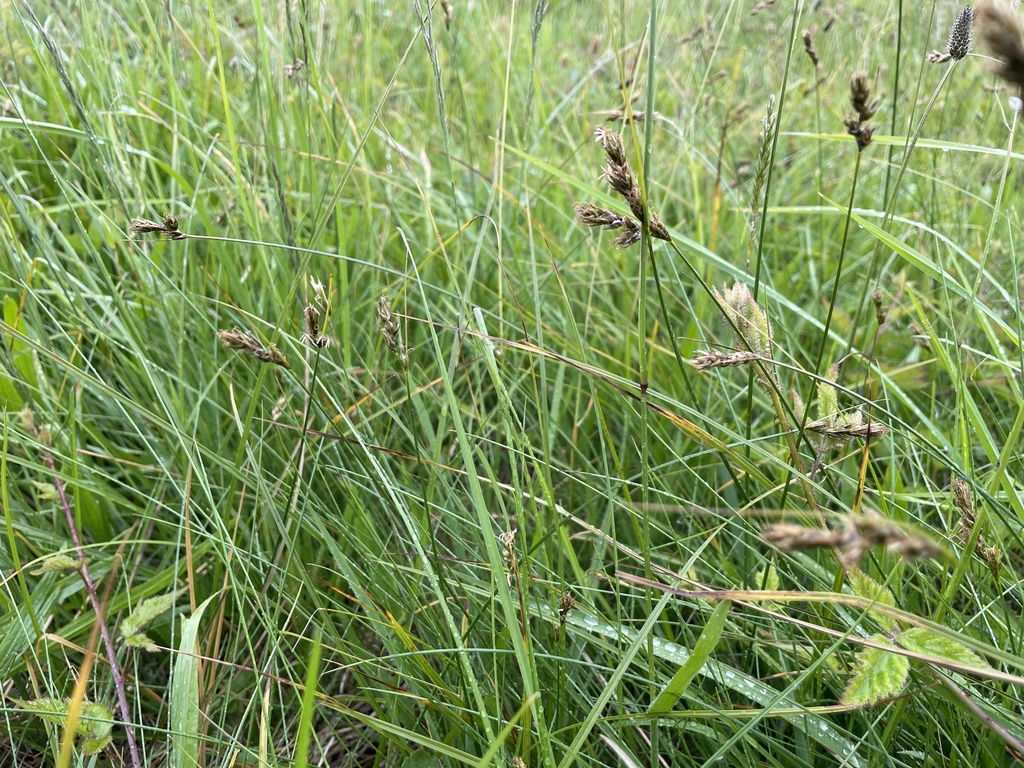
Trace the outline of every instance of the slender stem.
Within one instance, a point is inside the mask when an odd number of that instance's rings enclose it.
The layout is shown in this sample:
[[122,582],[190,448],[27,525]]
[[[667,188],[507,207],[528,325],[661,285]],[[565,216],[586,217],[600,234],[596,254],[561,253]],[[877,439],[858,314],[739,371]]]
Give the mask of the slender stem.
[[80,571],[87,594],[95,612],[106,651],[117,696],[121,717],[124,724],[133,768],[142,768],[137,747],[125,690],[124,680],[117,662],[113,642],[104,618],[103,609],[86,563],[84,551],[81,544],[73,512],[66,496],[63,484],[57,474],[54,459],[48,451],[44,451],[42,455],[45,463],[53,474],[54,484],[67,521],[76,553],[81,564]]
[[[929,101],[919,120],[915,130],[907,144],[898,175],[886,201],[882,229],[886,231],[891,224],[894,214],[893,206],[898,193],[912,153],[921,134],[926,120],[938,96],[953,70],[958,60],[952,59],[932,93]],[[859,302],[854,314],[849,337],[847,343],[847,352],[852,349],[859,323],[859,319],[864,307],[870,286],[875,276],[881,245],[876,243]]]
[[[861,162],[861,151],[858,151],[854,171],[853,181],[847,211],[834,283],[827,314],[815,362],[814,373],[820,375],[823,356],[827,342],[836,304],[848,242],[848,238]],[[806,408],[803,421],[806,422]]]

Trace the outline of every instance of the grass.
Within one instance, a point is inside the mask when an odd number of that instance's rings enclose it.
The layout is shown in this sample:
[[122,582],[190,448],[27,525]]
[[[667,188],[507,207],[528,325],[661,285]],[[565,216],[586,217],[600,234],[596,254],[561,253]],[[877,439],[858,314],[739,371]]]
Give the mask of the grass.
[[[1002,766],[1021,760],[1024,665],[1021,583],[1024,400],[1016,117],[981,48],[959,62],[928,64],[961,9],[950,2],[778,2],[752,13],[755,2],[454,3],[423,3],[108,3],[0,3],[0,289],[2,296],[3,505],[0,762],[22,766],[643,766]],[[583,201],[626,217],[631,207],[600,178],[606,159],[595,126],[622,133],[643,239],[627,249],[576,222],[573,206]],[[862,69],[877,107],[863,152],[846,130],[852,75]],[[130,232],[139,216],[169,231]],[[649,237],[656,212],[671,239]],[[606,122],[616,109],[646,116]],[[820,66],[803,49],[808,29]]]

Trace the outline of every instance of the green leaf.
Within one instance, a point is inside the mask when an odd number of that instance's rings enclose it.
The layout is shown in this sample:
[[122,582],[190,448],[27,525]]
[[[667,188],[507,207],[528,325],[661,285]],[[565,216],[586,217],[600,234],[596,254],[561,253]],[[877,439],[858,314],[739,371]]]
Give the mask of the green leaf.
[[[696,675],[704,665],[720,638],[731,602],[724,600],[718,604],[701,633],[689,658],[677,671],[671,680],[659,694],[648,710],[650,714],[668,713],[676,704]],[[776,574],[776,584],[778,579]]]
[[[852,567],[848,574],[848,582],[855,593],[860,596],[884,606],[895,607],[895,601],[891,591],[876,582],[858,568]],[[870,610],[872,616],[885,631],[890,632],[896,630],[896,621],[889,615],[878,611]]]
[[145,600],[138,605],[133,614],[120,623],[119,632],[127,645],[144,649],[151,652],[160,649],[141,631],[157,617],[172,607],[177,593],[173,592]]
[[[905,682],[909,669],[909,660],[901,655],[873,647],[866,647],[859,655],[857,668],[841,700],[845,706],[868,706],[888,697],[898,694]],[[871,639],[876,643],[889,645],[887,638],[882,635],[874,635]]]
[[193,615],[185,621],[179,647],[176,653],[171,689],[170,712],[171,768],[198,768],[199,679],[196,640],[203,613],[213,598],[212,596],[198,606]]
[[319,675],[322,639],[318,629],[312,640],[312,645],[308,658],[305,682],[295,744],[296,753],[294,759],[294,768],[306,768],[308,764],[310,735],[312,731],[312,722],[315,706],[315,699],[316,687]]
[[[102,705],[94,702],[82,702],[80,706],[80,715],[75,731],[76,735],[84,737],[82,747],[87,755],[96,754],[111,741],[111,733],[113,722],[113,717],[109,709]],[[49,722],[63,727],[66,722],[71,699],[42,698],[34,700],[23,700],[12,698],[13,702],[23,709],[36,715]]]
[[818,383],[818,419],[834,419],[839,413],[839,409],[837,393],[834,384],[838,377],[838,370],[837,366],[832,366],[825,375],[823,380]]
[[52,555],[42,560],[38,567],[30,572],[33,575],[40,575],[53,572],[66,572],[77,571],[84,562],[66,555]]
[[959,642],[939,634],[929,629],[916,627],[907,630],[899,635],[897,640],[901,646],[912,652],[944,659],[967,666],[984,667],[990,666],[985,660]]

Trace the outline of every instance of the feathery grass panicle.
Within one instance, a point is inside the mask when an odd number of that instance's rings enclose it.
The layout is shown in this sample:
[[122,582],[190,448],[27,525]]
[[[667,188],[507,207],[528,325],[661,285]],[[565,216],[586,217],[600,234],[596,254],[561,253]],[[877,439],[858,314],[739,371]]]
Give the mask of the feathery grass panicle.
[[704,350],[690,360],[691,364],[701,371],[713,368],[726,367],[735,367],[748,365],[761,359],[756,353],[748,351],[742,351],[727,354],[716,350]]
[[952,25],[950,31],[947,44],[947,53],[951,59],[960,60],[967,56],[970,51],[972,39],[972,25],[973,15],[971,5],[966,5]]
[[712,290],[741,339],[754,355],[767,360],[773,360],[772,341],[772,329],[764,313],[754,299],[746,285],[736,280],[731,288],[725,287],[720,293],[716,287]]
[[750,228],[751,238],[756,234],[762,211],[763,196],[766,187],[771,158],[772,144],[777,116],[775,109],[775,95],[771,94],[768,100],[765,114],[762,120],[762,129],[759,135],[758,156],[754,172]]
[[262,362],[277,365],[290,370],[290,365],[285,357],[276,346],[272,345],[265,346],[251,333],[236,328],[230,331],[222,330],[217,334],[226,348],[251,356]]
[[995,74],[1008,83],[1018,89],[1018,95],[1024,91],[1024,39],[1018,14],[1003,0],[983,0],[974,6],[974,15],[979,37],[986,48],[999,62],[994,69]]

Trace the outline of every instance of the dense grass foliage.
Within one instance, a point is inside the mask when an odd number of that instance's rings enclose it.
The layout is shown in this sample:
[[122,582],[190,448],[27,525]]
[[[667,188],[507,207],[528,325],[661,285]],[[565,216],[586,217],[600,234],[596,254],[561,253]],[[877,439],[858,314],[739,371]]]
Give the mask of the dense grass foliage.
[[[1024,669],[1021,565],[1024,512],[1020,177],[1012,86],[996,78],[985,50],[932,64],[961,8],[946,0],[599,2],[553,0],[150,3],[0,2],[0,286],[3,302],[0,398],[4,406],[0,764],[26,766],[698,766],[1002,766],[1021,758]],[[629,220],[640,241],[626,248],[576,220],[578,202]],[[632,206],[601,175],[608,163],[620,167]]]

